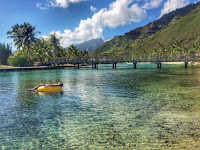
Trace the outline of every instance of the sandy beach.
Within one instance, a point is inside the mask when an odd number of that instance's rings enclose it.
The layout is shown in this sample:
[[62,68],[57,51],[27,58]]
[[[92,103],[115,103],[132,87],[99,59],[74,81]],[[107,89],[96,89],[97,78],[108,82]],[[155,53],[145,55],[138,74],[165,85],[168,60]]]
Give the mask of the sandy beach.
[[40,70],[47,69],[51,69],[66,68],[64,67],[69,68],[71,68],[75,66],[72,64],[66,64],[66,65],[58,67],[59,66],[36,66],[22,67],[16,67],[5,65],[0,65],[0,72],[9,71],[16,71],[31,70]]
[[0,69],[4,69],[13,68],[17,68],[15,67],[14,67],[6,65],[0,65]]

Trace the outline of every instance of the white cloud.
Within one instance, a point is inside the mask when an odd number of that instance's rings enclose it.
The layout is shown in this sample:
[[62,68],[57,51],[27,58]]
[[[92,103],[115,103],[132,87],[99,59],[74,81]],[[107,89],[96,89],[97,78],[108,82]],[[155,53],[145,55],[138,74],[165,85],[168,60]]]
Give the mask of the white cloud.
[[94,13],[96,12],[97,8],[93,7],[95,6],[90,6],[90,10]]
[[181,8],[187,5],[188,3],[189,5],[189,0],[166,0],[168,1],[164,3],[164,6],[162,10],[161,9],[161,13],[160,17],[167,13],[171,12],[177,9],[177,8]]
[[64,34],[59,31],[53,31],[60,40],[63,47],[67,47],[71,44],[75,44],[88,40],[96,38],[102,38],[102,34],[105,27],[116,27],[125,25],[129,24],[133,22],[138,22],[145,18],[146,18],[146,11],[140,8],[137,4],[133,4],[133,0],[116,0],[116,1],[110,4],[108,10],[107,8],[103,8],[98,12],[93,14],[92,18],[89,18],[85,20],[81,20],[79,25],[80,26],[76,27],[74,31],[68,29],[64,30]]
[[50,1],[51,6],[56,7],[60,7],[67,8],[68,7],[70,3],[79,3],[83,1],[87,1],[85,0],[54,0]]
[[142,9],[136,4],[131,4],[134,2],[131,0],[116,0],[116,1],[112,3],[109,5],[109,9],[104,9],[104,11],[102,17],[105,26],[114,27],[120,26],[128,24],[132,22],[138,22],[145,18],[146,16],[146,12]]
[[37,7],[41,9],[41,10],[45,10],[51,6],[47,4],[37,3],[36,6]]
[[155,8],[159,7],[163,1],[164,0],[150,0],[146,2],[143,6],[144,9],[148,9]]
[[86,0],[49,0],[48,3],[43,3],[45,4],[39,3],[37,3],[36,6],[41,9],[43,10],[48,8],[51,7],[58,7],[67,8],[70,4],[71,3],[79,3],[83,1],[88,1]]

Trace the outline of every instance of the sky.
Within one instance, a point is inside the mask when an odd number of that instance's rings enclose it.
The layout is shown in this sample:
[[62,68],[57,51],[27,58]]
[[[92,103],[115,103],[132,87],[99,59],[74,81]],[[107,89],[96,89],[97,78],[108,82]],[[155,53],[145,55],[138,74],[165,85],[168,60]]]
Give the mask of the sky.
[[[128,32],[134,29],[145,25],[158,19],[163,15],[177,9],[199,0],[0,0],[0,42],[11,43],[13,39],[8,39],[6,33],[12,30],[12,26],[16,24],[22,24],[26,21],[34,26],[36,26],[36,30],[42,33],[35,36],[39,37],[48,38],[48,35],[55,32],[57,37],[60,39],[61,46],[66,47],[70,46],[72,44],[78,44],[88,40],[98,38],[102,38],[105,42],[119,35],[123,35]],[[12,43],[13,52],[16,49]]]

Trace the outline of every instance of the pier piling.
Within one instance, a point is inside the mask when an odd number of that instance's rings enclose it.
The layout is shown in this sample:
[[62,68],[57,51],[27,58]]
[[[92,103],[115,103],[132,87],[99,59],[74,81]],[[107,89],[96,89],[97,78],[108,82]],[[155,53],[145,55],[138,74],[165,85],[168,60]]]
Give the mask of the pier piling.
[[98,69],[98,64],[96,62],[95,66],[95,69]]
[[188,68],[188,62],[185,62],[185,68]]
[[98,65],[99,64],[96,63],[92,64],[92,69],[98,69]]
[[161,62],[157,62],[157,68],[161,68]]
[[113,63],[113,69],[117,69],[116,68],[117,63]]
[[133,65],[134,69],[136,69],[137,62],[134,62]]

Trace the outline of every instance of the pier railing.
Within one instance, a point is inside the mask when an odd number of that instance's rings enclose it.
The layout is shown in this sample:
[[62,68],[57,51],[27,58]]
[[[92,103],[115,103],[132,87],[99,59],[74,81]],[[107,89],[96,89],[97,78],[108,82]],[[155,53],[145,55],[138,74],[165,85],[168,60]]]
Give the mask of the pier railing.
[[150,62],[154,63],[161,62],[199,62],[200,60],[200,56],[196,55],[184,55],[186,56],[174,55],[152,55],[144,56],[138,55],[140,56],[132,55],[120,55],[118,56],[97,56],[93,57],[89,56],[83,57],[77,56],[79,57],[65,57],[49,58],[48,61],[44,61],[40,63],[43,65],[47,65],[58,64],[56,65],[65,64],[105,64],[121,63],[136,62]]

